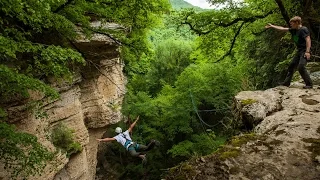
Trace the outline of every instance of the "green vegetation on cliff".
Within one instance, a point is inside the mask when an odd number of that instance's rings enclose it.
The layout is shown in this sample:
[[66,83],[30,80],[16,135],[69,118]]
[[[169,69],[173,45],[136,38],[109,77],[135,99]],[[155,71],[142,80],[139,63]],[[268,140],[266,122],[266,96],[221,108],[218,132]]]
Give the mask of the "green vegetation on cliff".
[[[285,76],[287,65],[291,58],[294,51],[294,45],[289,34],[286,34],[272,30],[266,31],[263,27],[268,23],[272,23],[286,27],[288,18],[295,15],[301,15],[306,25],[311,31],[311,35],[314,41],[318,40],[317,35],[319,31],[317,27],[320,16],[315,13],[318,7],[315,1],[305,4],[306,2],[297,3],[289,0],[278,1],[270,0],[248,0],[244,3],[233,1],[210,1],[215,5],[225,4],[225,8],[217,10],[197,11],[190,9],[180,9],[165,16],[163,25],[149,33],[153,52],[143,58],[134,67],[141,67],[129,75],[128,89],[123,106],[123,114],[134,116],[140,115],[141,120],[138,129],[134,134],[134,138],[139,142],[145,142],[150,139],[159,139],[163,144],[148,157],[150,164],[147,168],[148,175],[145,175],[145,171],[130,171],[130,177],[141,178],[158,178],[159,169],[166,169],[193,156],[205,155],[215,151],[218,146],[224,142],[225,137],[229,137],[240,130],[235,128],[235,124],[230,109],[234,95],[241,90],[248,90],[263,89],[275,86]],[[237,150],[224,153],[223,157],[237,155]],[[308,20],[309,14],[312,14],[318,18]],[[254,103],[254,100],[248,100],[247,104]]]
[[[89,39],[93,33],[108,35],[117,39],[116,43],[121,44],[121,56],[125,63],[125,73],[128,78],[127,91],[121,112],[127,117],[140,115],[140,121],[133,135],[134,140],[140,143],[145,143],[152,139],[161,140],[161,146],[148,154],[148,166],[144,168],[135,161],[124,161],[114,158],[112,163],[117,163],[119,178],[143,179],[159,179],[161,173],[160,169],[166,169],[192,157],[210,154],[214,151],[238,130],[234,129],[231,108],[233,97],[236,93],[242,90],[264,89],[276,85],[286,73],[286,65],[292,56],[294,47],[289,35],[271,30],[265,32],[264,25],[271,22],[285,27],[290,16],[301,15],[305,24],[311,31],[314,47],[311,51],[319,55],[318,41],[320,18],[319,12],[320,2],[311,0],[307,1],[279,0],[247,0],[243,1],[209,0],[214,5],[224,4],[226,8],[202,11],[181,0],[147,0],[143,1],[129,0],[24,0],[1,0],[0,5],[0,122],[1,162],[10,168],[10,161],[17,160],[19,166],[14,170],[14,175],[21,175],[25,177],[38,173],[46,161],[51,159],[52,154],[37,142],[36,138],[25,133],[20,135],[13,127],[8,125],[6,108],[13,102],[22,104],[29,96],[31,91],[41,92],[43,96],[49,100],[55,100],[60,96],[50,85],[49,80],[72,80],[75,71],[87,64],[84,54],[73,45],[79,35],[79,31]],[[114,31],[100,27],[91,27],[90,22],[97,21],[118,23],[123,27],[123,31]],[[224,156],[237,155],[236,150]],[[116,146],[114,151],[119,152],[122,147]],[[248,100],[247,104],[254,103],[254,100]],[[174,7],[170,9],[169,1]],[[189,166],[183,168],[189,170]],[[20,168],[26,166],[25,170]],[[33,156],[28,156],[31,152]]]
[[[61,80],[68,81],[72,80],[73,73],[87,63],[83,53],[73,45],[75,41],[79,37],[80,33],[90,38],[93,33],[106,34],[116,39],[123,44],[123,56],[131,58],[124,58],[125,60],[135,61],[143,54],[148,52],[148,44],[145,42],[147,30],[156,25],[159,21],[159,15],[169,10],[169,3],[165,0],[146,0],[142,2],[138,1],[126,0],[121,1],[115,0],[44,0],[40,1],[36,0],[1,0],[0,5],[0,101],[0,117],[1,133],[6,132],[5,136],[0,137],[1,146],[0,150],[1,156],[0,162],[6,164],[8,168],[15,168],[13,175],[19,175],[25,177],[38,173],[45,161],[48,161],[46,149],[37,143],[37,139],[26,133],[19,134],[24,138],[17,138],[13,127],[7,125],[8,114],[5,109],[13,103],[22,104],[30,96],[30,92],[34,91],[42,93],[49,100],[56,100],[60,95],[50,86],[49,79],[59,81]],[[113,22],[125,27],[124,31],[116,32],[110,30],[103,27],[91,27],[90,23],[97,20],[104,22]],[[16,163],[26,167],[18,170],[14,166],[10,166],[12,159],[18,162]],[[25,138],[33,141],[28,144],[28,148],[24,148]],[[20,147],[22,151],[17,151]],[[34,170],[29,170],[34,166]],[[29,159],[31,157],[37,160]]]

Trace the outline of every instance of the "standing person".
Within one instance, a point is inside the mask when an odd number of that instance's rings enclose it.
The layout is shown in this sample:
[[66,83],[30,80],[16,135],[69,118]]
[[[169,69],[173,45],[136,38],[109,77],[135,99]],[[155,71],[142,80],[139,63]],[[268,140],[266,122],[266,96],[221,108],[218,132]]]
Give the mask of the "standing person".
[[100,142],[104,142],[113,141],[115,140],[126,148],[126,149],[132,156],[141,158],[143,161],[143,163],[146,163],[146,155],[141,152],[142,151],[148,151],[152,149],[155,145],[156,141],[154,140],[151,141],[147,146],[133,142],[131,138],[129,133],[131,133],[134,127],[139,119],[139,115],[134,122],[130,125],[129,129],[122,133],[122,129],[119,127],[118,126],[115,130],[115,132],[119,134],[111,138],[97,139]]
[[291,33],[293,41],[294,41],[297,47],[298,51],[292,60],[288,68],[288,72],[284,82],[280,84],[289,87],[294,73],[295,72],[297,68],[306,85],[302,88],[309,89],[313,88],[313,85],[310,77],[309,74],[306,69],[307,60],[311,59],[310,58],[310,54],[311,42],[310,33],[307,27],[303,26],[302,27],[302,22],[301,17],[297,16],[296,16],[290,19],[290,28],[283,27],[270,24],[270,23],[264,27],[268,29],[273,28],[277,30],[289,32]]

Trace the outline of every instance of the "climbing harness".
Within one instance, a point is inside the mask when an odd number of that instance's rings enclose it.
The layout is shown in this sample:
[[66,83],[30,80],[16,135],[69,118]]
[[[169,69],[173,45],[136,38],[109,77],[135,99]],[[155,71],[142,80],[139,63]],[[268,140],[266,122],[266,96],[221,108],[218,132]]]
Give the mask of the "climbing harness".
[[126,143],[125,141],[124,147],[128,150],[129,150],[129,147],[135,143],[133,141],[128,139],[124,133],[121,133],[122,137],[126,139]]

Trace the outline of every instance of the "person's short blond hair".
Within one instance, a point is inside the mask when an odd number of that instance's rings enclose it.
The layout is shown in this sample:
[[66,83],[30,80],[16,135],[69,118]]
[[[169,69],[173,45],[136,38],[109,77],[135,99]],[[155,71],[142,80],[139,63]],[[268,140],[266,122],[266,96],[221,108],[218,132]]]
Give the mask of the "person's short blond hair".
[[294,22],[300,24],[298,25],[302,24],[302,20],[300,16],[293,16],[295,17],[291,18],[289,22]]

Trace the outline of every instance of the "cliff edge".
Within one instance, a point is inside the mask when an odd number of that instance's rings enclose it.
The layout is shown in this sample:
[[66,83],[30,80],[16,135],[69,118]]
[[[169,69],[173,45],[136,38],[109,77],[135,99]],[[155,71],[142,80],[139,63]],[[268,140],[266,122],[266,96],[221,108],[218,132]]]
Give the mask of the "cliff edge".
[[195,179],[204,180],[244,179],[248,180],[259,179],[271,180],[298,179],[311,180],[320,179],[320,87],[315,85],[314,89],[303,89],[301,84],[297,82],[293,84],[290,88],[282,86],[277,87],[263,91],[244,91],[237,94],[234,100],[234,110],[238,125],[252,130],[252,132],[233,137],[228,144],[220,148],[214,154],[199,158],[194,158],[175,167],[170,169],[165,179]]
[[[122,72],[123,64],[120,59],[119,45],[108,37],[100,34],[94,34],[90,40],[86,39],[81,39],[73,43],[77,49],[82,52],[88,64],[78,71],[72,82],[51,82],[52,86],[60,93],[60,98],[53,102],[48,102],[44,100],[42,95],[35,93],[31,93],[31,99],[43,102],[35,109],[41,109],[46,115],[42,118],[37,118],[39,112],[31,111],[24,102],[14,103],[7,107],[8,117],[8,122],[15,125],[19,131],[26,132],[35,135],[40,143],[53,152],[58,152],[52,162],[48,162],[41,176],[31,177],[28,179],[51,180],[91,180],[95,178],[97,159],[98,143],[95,139],[102,137],[106,126],[121,121],[121,116],[120,109],[125,90],[125,78]],[[74,153],[69,157],[58,149],[53,143],[50,137],[54,129],[62,124],[73,132],[74,141],[80,144],[82,151]],[[6,180],[11,178],[8,173],[0,163],[0,180]],[[109,24],[114,28],[117,24]]]

